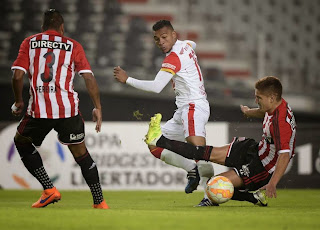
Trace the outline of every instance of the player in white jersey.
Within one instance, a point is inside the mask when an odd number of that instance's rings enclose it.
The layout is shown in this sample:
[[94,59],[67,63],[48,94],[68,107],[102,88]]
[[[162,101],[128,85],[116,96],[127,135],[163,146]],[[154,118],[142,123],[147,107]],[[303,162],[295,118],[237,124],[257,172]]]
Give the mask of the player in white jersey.
[[[171,81],[175,92],[177,109],[172,118],[162,126],[163,135],[172,140],[186,141],[196,146],[202,146],[206,145],[206,133],[205,126],[208,121],[210,114],[210,109],[205,90],[203,77],[197,59],[195,52],[196,44],[192,41],[182,41],[177,39],[177,35],[169,21],[165,20],[159,20],[153,27],[155,43],[166,55],[161,68],[154,80],[150,81],[139,80],[128,76],[125,71],[118,66],[114,68],[114,76],[119,82],[124,83],[141,90],[158,93]],[[185,193],[192,193],[197,187],[201,178],[204,185],[213,174],[213,164],[202,161],[195,162],[184,158],[166,149],[153,146],[149,146],[151,153],[156,157],[171,165],[181,168],[187,171],[188,184],[185,189]],[[198,206],[208,206],[213,205],[207,198],[205,193],[204,199],[200,202]]]
[[24,74],[28,74],[30,86],[30,95],[28,108],[18,127],[14,139],[15,145],[27,170],[39,181],[44,190],[39,200],[32,205],[33,208],[40,208],[61,200],[61,194],[54,186],[43,165],[41,157],[35,146],[39,147],[48,133],[53,129],[58,132],[58,138],[60,142],[67,145],[75,160],[80,166],[82,174],[92,193],[94,208],[105,209],[109,208],[103,197],[97,167],[86,147],[84,140],[85,135],[84,122],[78,107],[78,95],[73,88],[73,81],[77,71],[85,81],[87,89],[95,107],[92,112],[94,121],[98,122],[95,131],[100,132],[102,119],[99,89],[81,45],[73,39],[64,36],[64,20],[60,13],[53,8],[44,13],[42,28],[43,32],[26,38],[21,44],[18,56],[12,66],[13,74],[12,83],[15,99],[12,109],[13,116],[20,116],[24,108],[24,104],[22,96]]

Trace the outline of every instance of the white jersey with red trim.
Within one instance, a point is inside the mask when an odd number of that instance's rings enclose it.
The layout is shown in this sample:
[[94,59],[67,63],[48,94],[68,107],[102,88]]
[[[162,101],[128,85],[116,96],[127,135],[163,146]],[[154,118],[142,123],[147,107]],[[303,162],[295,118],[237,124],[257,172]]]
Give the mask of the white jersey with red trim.
[[173,86],[176,96],[176,104],[178,108],[179,108],[186,104],[193,103],[198,100],[206,100],[207,96],[205,91],[204,82],[200,67],[198,63],[196,54],[193,48],[194,42],[188,41],[183,41],[177,40],[170,52],[166,54],[166,58],[164,60],[162,64],[161,71],[165,71],[170,73],[173,75],[172,82]]
[[269,173],[274,173],[275,167],[279,154],[283,153],[288,152],[291,159],[294,155],[296,131],[296,124],[294,116],[292,111],[290,107],[286,101],[282,98],[282,102],[272,114],[266,113],[264,118],[263,125],[263,132],[262,139],[259,143],[259,156],[261,161],[263,165]]
[[78,95],[73,88],[73,82],[76,72],[80,73],[92,73],[91,68],[87,60],[83,49],[80,43],[72,39],[62,36],[57,32],[53,30],[49,30],[42,33],[30,36],[23,41],[20,47],[19,53],[17,58],[13,64],[11,70],[18,69],[22,70],[29,75],[30,89],[29,91],[30,95],[29,104],[27,110],[27,114],[35,118],[46,118],[51,119],[66,118],[75,116],[79,113],[78,106],[79,100]]

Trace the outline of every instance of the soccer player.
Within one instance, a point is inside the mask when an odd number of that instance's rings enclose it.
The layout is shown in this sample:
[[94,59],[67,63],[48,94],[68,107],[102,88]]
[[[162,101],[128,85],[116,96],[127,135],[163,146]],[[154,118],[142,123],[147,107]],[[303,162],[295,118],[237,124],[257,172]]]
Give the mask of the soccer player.
[[[204,79],[201,72],[194,49],[197,45],[192,41],[182,41],[177,39],[177,35],[170,21],[164,20],[160,20],[153,25],[154,36],[154,40],[156,44],[166,55],[161,68],[154,80],[147,81],[143,80],[139,80],[128,76],[125,71],[118,66],[114,68],[114,76],[116,80],[122,83],[127,84],[138,89],[156,93],[160,93],[171,79],[176,96],[176,101],[177,109],[172,118],[162,126],[162,133],[168,138],[181,141],[186,141],[196,146],[202,146],[206,145],[206,135],[205,126],[208,120],[210,113],[209,103],[208,103],[204,85]],[[201,175],[202,181],[206,182],[213,174],[213,167],[211,163],[207,163],[203,161],[195,162],[182,157],[166,149],[153,146],[149,146],[150,151],[155,157],[160,159],[166,163],[183,169],[187,171],[188,184],[185,189],[185,193],[191,193],[196,190],[200,180]],[[209,206],[213,204],[205,197],[198,206]]]
[[296,122],[292,111],[289,105],[282,97],[282,85],[279,79],[272,76],[268,76],[257,81],[255,85],[255,100],[259,107],[257,108],[251,108],[241,105],[242,112],[248,117],[264,118],[262,127],[263,133],[261,141],[258,143],[253,139],[241,137],[234,138],[231,143],[221,147],[205,146],[199,146],[197,147],[173,140],[169,140],[165,136],[161,136],[160,122],[161,120],[161,114],[157,114],[151,120],[150,126],[146,141],[148,145],[153,145],[171,150],[189,159],[204,160],[213,162],[233,168],[232,170],[219,174],[230,179],[235,187],[235,191],[232,200],[247,201],[263,206],[267,206],[267,198],[277,197],[276,187],[284,173],[290,161],[294,155],[296,131]]
[[14,141],[16,147],[26,168],[40,183],[44,190],[39,200],[31,206],[35,208],[44,207],[61,199],[61,195],[50,179],[43,165],[41,157],[35,146],[40,146],[48,133],[53,129],[57,132],[59,141],[63,144],[67,145],[75,160],[80,166],[82,174],[90,189],[93,197],[93,208],[104,209],[109,208],[104,199],[96,165],[89,153],[84,142],[85,135],[84,122],[78,107],[79,103],[78,95],[73,88],[73,82],[76,71],[82,76],[94,105],[92,113],[93,119],[96,123],[96,131],[100,133],[102,118],[99,89],[88,62],[81,44],[74,40],[64,36],[64,21],[62,15],[53,8],[45,12],[43,17],[42,32],[26,38],[21,44],[18,56],[11,68],[13,70],[12,85],[15,101],[12,107],[12,115],[20,116],[25,106],[22,97],[23,85],[23,76],[28,73],[30,88],[30,98],[26,113],[18,126]]

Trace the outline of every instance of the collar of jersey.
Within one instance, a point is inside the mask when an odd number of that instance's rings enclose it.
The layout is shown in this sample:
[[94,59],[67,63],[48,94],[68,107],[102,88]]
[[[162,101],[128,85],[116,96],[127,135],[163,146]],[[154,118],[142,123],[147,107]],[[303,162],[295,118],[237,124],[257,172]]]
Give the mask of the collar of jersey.
[[42,33],[52,35],[57,35],[61,36],[61,34],[55,30],[49,29],[51,30],[47,30]]

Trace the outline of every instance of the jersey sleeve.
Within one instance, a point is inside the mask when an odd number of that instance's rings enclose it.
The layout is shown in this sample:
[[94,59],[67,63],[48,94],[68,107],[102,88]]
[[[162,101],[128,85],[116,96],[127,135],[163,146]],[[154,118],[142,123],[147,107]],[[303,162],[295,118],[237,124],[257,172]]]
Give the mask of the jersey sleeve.
[[164,59],[162,66],[160,70],[161,71],[163,71],[171,73],[173,75],[180,71],[181,67],[181,63],[179,58],[176,53],[172,52]]
[[14,62],[11,68],[13,70],[18,69],[23,70],[26,74],[29,69],[29,39],[26,39],[21,43],[17,59]]
[[276,151],[277,152],[280,154],[284,152],[292,152],[289,150],[291,150],[290,146],[292,141],[293,131],[290,124],[286,121],[286,118],[287,117],[279,115],[281,116],[275,121],[277,122],[273,122],[274,128],[274,133],[275,137],[274,139],[275,143]]
[[79,74],[86,73],[91,73],[93,74],[89,63],[87,59],[83,48],[81,44],[80,43],[76,43],[76,46],[74,50],[75,54],[75,58],[74,60],[76,73],[77,71]]
[[196,43],[193,41],[189,40],[185,40],[189,46],[191,46],[194,51],[196,48]]

